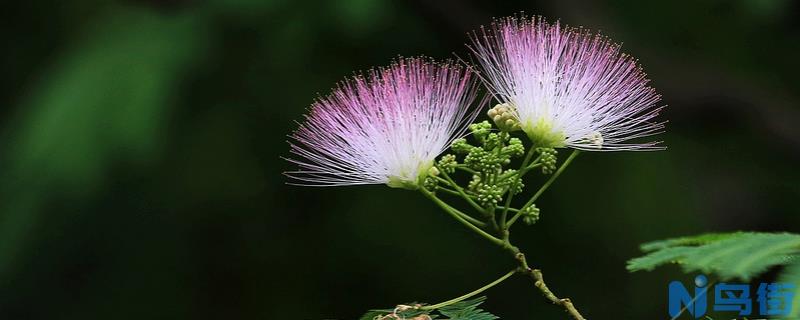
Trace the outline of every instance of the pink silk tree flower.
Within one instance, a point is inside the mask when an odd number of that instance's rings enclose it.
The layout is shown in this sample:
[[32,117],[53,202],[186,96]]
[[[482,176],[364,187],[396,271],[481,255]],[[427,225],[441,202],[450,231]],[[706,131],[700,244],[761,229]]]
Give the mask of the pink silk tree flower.
[[388,67],[372,70],[341,82],[331,94],[316,101],[298,130],[291,135],[291,151],[299,159],[287,159],[299,166],[300,170],[285,173],[299,185],[330,186],[372,184],[386,184],[392,187],[415,189],[432,168],[436,157],[449,147],[453,140],[462,136],[476,115],[478,108],[469,108],[476,96],[476,79],[472,70],[457,64],[436,62],[423,58],[401,58]]
[[626,143],[632,139],[658,134],[664,129],[664,122],[652,121],[664,106],[657,106],[661,97],[648,85],[649,81],[636,60],[620,51],[620,46],[610,42],[607,38],[581,30],[548,23],[540,17],[523,17],[504,18],[494,22],[489,29],[483,28],[471,36],[473,43],[470,47],[482,68],[481,77],[493,95],[501,104],[489,111],[489,116],[504,121],[497,126],[523,130],[538,147],[568,147],[584,150],[643,150],[662,149],[657,142]]

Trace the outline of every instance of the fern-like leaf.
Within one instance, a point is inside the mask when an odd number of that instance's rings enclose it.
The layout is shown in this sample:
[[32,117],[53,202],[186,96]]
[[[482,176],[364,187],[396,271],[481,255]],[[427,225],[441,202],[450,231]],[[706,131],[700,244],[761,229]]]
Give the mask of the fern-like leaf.
[[791,312],[787,315],[786,319],[796,319],[800,318],[800,262],[796,261],[790,265],[786,267],[779,277],[778,282],[783,283],[787,283],[795,285],[794,295],[791,304],[792,308]]
[[[409,308],[381,309],[371,310],[364,314],[359,320],[392,319],[405,319],[409,320],[422,319],[463,320],[495,320],[500,318],[477,307],[487,299],[484,296],[473,299],[459,302],[433,310],[423,310],[420,308]],[[422,306],[418,304],[408,304],[411,306]]]
[[485,297],[479,297],[479,298],[463,301],[438,309],[439,313],[451,320],[492,320],[499,319],[498,317],[477,307],[485,301]]
[[648,243],[642,246],[642,251],[651,251],[647,255],[629,261],[628,266],[629,271],[650,270],[658,266],[670,263],[680,264],[686,272],[700,271],[707,273],[715,273],[723,280],[738,278],[746,281],[773,266],[789,264],[797,259],[800,254],[800,235],[785,233],[760,233],[739,232],[727,234],[708,234],[695,237],[686,237]]
[[681,246],[698,246],[738,236],[743,234],[743,232],[735,232],[731,233],[708,233],[695,236],[689,236],[670,239],[650,242],[641,245],[640,247],[642,251],[648,252],[667,248]]

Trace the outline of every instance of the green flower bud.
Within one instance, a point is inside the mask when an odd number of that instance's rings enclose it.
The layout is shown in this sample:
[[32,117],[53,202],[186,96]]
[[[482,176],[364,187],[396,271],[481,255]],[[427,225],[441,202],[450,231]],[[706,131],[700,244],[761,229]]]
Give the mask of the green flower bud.
[[516,175],[517,170],[512,169],[508,169],[503,172],[502,176],[509,176],[511,177],[506,179],[500,184],[507,188],[510,194],[517,194],[521,193],[522,189],[524,188],[524,184],[522,178]]
[[434,192],[438,189],[439,181],[436,179],[431,177],[427,177],[426,179],[425,177],[423,184],[424,188],[432,192]]
[[556,163],[557,165],[557,151],[553,148],[538,148],[536,149],[541,155],[540,161],[542,165],[542,174],[550,174],[554,173],[557,168]]
[[494,173],[501,169],[504,161],[504,157],[491,151],[487,151],[481,148],[475,148],[467,154],[464,160],[464,164],[475,170]]
[[503,147],[502,153],[506,154],[512,157],[520,157],[525,153],[525,149],[520,139],[518,138],[510,138],[507,146]]
[[473,175],[471,180],[468,185],[468,190],[475,192],[476,192],[478,187],[481,183],[481,177],[478,175]]
[[476,191],[477,195],[477,199],[480,204],[485,207],[495,207],[502,199],[503,190],[500,186],[482,183],[478,185]]
[[434,166],[428,170],[428,175],[432,177],[435,177],[439,175],[440,173],[439,169],[438,169]]
[[509,133],[507,132],[502,131],[498,133],[498,135],[502,142],[506,143],[507,142],[508,142],[511,137]]
[[470,124],[469,128],[472,132],[472,136],[476,138],[478,141],[483,142],[486,138],[486,137],[491,131],[492,125],[487,121],[483,121],[479,123]]
[[455,172],[455,169],[458,164],[457,160],[455,155],[449,154],[442,156],[440,160],[439,161],[438,167],[443,171],[448,174]]
[[487,150],[491,150],[495,148],[496,147],[501,147],[502,142],[499,135],[496,133],[491,133],[489,134],[488,134],[486,139],[484,143],[484,149]]
[[539,219],[540,217],[540,212],[539,208],[536,207],[535,204],[531,204],[531,205],[523,210],[521,214],[523,221],[526,225],[532,225],[536,223]]
[[461,138],[454,140],[451,146],[451,148],[455,153],[464,154],[468,153],[471,150],[476,147],[469,144],[466,139],[462,138]]

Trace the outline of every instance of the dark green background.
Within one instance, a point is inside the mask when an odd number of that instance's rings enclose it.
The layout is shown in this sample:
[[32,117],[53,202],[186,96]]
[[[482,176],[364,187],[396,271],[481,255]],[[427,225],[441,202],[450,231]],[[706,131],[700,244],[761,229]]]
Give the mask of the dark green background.
[[[411,301],[440,302],[482,285],[508,270],[514,262],[443,214],[417,194],[378,186],[335,188],[286,187],[282,172],[293,168],[279,157],[289,155],[285,140],[314,98],[354,71],[385,64],[398,55],[467,56],[465,33],[500,17],[523,11],[604,32],[640,60],[668,106],[661,119],[668,119],[667,152],[589,153],[582,155],[540,201],[543,218],[535,227],[518,227],[514,236],[559,295],[570,296],[590,319],[666,319],[666,282],[676,278],[689,279],[672,266],[649,273],[627,274],[624,261],[637,255],[639,242],[706,231],[749,230],[800,231],[798,214],[800,142],[798,2],[788,0],[582,1],[269,1],[241,0],[233,1],[20,1],[5,3],[0,14],[2,49],[0,168],[0,319],[354,319],[367,309]],[[506,319],[564,319],[563,311],[546,303],[528,281],[515,277],[488,292],[487,308]]]

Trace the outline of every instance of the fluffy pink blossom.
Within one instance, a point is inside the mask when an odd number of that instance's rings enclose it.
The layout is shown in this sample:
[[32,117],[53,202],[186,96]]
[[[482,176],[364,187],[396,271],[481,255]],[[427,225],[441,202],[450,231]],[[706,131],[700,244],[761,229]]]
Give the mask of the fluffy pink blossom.
[[653,121],[662,108],[657,106],[661,97],[648,85],[649,81],[635,59],[620,52],[620,46],[611,42],[607,38],[581,30],[548,23],[539,17],[498,19],[488,30],[484,28],[472,35],[472,49],[482,67],[482,76],[496,99],[517,118],[520,126],[537,146],[568,147],[587,150],[626,150],[659,149],[658,142],[630,143],[629,140],[661,133],[665,123]]
[[477,109],[469,107],[475,99],[476,82],[472,71],[465,67],[448,63],[437,63],[421,58],[406,58],[399,60],[387,68],[376,69],[344,81],[327,97],[319,98],[312,106],[305,120],[291,137],[291,152],[299,158],[288,160],[300,166],[300,170],[285,173],[298,184],[322,186],[371,184],[387,184],[393,187],[416,188],[418,181],[433,165],[435,158],[445,150],[455,138],[462,136],[476,114]]

